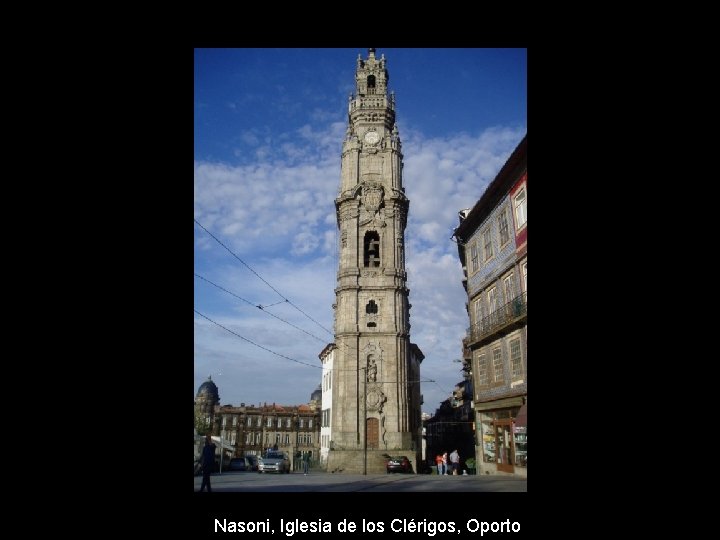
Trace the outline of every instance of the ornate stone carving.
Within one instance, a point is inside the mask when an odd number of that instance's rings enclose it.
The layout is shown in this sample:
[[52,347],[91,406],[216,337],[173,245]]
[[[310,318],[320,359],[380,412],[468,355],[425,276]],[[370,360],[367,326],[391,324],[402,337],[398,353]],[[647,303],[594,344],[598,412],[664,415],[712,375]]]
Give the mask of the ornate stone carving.
[[377,381],[382,379],[381,365],[382,355],[382,350],[378,343],[370,342],[363,348],[363,354],[367,360],[365,376],[366,384],[366,402],[367,410],[381,412],[387,399],[382,390],[382,383]]
[[365,209],[369,212],[373,214],[377,213],[383,200],[384,195],[383,188],[381,185],[374,183],[368,183],[363,188],[363,193],[362,198]]
[[404,268],[404,242],[402,233],[398,232],[396,237],[397,253],[397,260],[396,258],[398,268]]
[[376,382],[377,376],[377,365],[375,360],[374,355],[370,354],[368,358],[367,377],[367,382]]
[[367,410],[374,412],[382,412],[384,405],[388,398],[383,393],[379,384],[368,383],[366,399]]
[[340,221],[342,222],[358,217],[358,208],[349,204],[345,204],[339,211],[340,215]]

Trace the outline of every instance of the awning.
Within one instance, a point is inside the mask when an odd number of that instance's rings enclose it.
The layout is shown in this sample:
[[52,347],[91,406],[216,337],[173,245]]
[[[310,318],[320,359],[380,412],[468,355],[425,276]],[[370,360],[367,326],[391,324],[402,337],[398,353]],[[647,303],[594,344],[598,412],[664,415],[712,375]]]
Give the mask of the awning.
[[527,427],[527,402],[521,406],[521,407],[515,419],[515,426],[520,427]]

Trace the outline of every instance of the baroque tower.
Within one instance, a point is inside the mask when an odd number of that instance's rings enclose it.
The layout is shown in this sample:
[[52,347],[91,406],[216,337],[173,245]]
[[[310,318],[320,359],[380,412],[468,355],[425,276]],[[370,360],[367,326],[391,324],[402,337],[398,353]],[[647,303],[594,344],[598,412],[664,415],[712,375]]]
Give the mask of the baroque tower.
[[196,395],[195,406],[195,428],[199,434],[204,434],[212,431],[214,422],[215,410],[220,401],[217,385],[212,380],[210,375],[207,380],[201,384]]
[[384,56],[378,60],[372,47],[365,61],[358,55],[355,75],[356,89],[348,103],[348,125],[342,148],[340,190],[335,202],[340,241],[335,310],[335,358],[333,367],[330,451],[328,455],[328,470],[350,473],[385,473],[385,454],[408,456],[416,471],[421,452],[419,365],[423,356],[418,347],[410,343],[409,304],[404,251],[404,239],[409,203],[403,186],[401,142],[395,120],[395,95],[387,93],[389,77]]

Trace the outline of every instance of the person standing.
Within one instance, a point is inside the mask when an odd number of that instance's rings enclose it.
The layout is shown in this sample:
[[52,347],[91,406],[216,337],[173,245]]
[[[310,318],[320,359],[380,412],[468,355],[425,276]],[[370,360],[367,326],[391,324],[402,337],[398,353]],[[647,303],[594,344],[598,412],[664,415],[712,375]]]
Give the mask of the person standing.
[[437,467],[437,474],[439,475],[443,475],[444,473],[444,467],[443,458],[441,454],[438,454],[435,459]]
[[216,446],[212,441],[211,435],[207,434],[201,457],[202,475],[203,476],[201,486],[199,492],[203,492],[206,485],[209,494],[211,491],[210,475],[213,471],[215,462],[215,454]]
[[448,455],[445,451],[442,455],[443,472],[444,476],[448,474]]
[[303,456],[303,467],[304,475],[308,474],[310,458],[310,454],[309,452],[305,452]]
[[450,455],[450,460],[452,467],[453,473],[452,471],[453,476],[458,474],[459,463],[460,459],[457,449],[455,449]]

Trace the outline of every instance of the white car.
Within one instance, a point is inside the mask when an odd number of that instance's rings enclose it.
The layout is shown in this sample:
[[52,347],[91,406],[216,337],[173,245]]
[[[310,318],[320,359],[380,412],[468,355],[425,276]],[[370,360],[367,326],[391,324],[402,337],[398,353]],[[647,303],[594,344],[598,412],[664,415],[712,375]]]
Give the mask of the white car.
[[258,459],[258,473],[268,472],[289,473],[290,471],[290,466],[288,457],[284,452],[274,451],[268,451],[266,454]]

